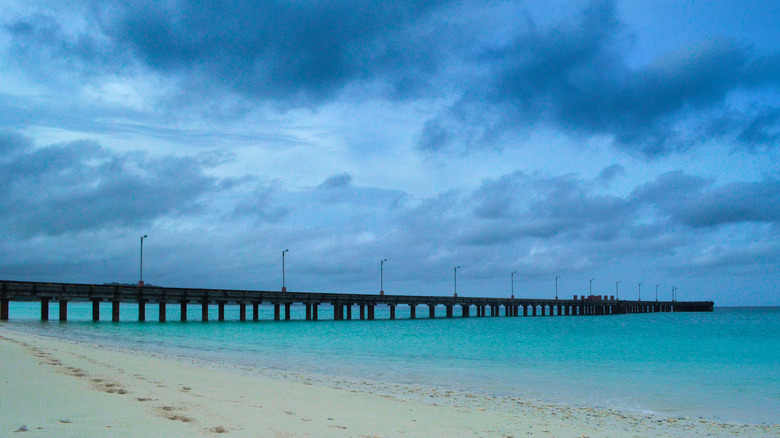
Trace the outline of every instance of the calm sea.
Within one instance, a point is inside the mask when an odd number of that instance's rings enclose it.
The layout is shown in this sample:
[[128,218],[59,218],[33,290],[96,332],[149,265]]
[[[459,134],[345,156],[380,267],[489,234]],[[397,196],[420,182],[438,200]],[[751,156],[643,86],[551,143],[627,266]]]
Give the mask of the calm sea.
[[[429,385],[479,394],[502,395],[573,405],[584,405],[676,416],[698,417],[753,423],[777,423],[780,416],[780,308],[718,308],[712,313],[671,313],[569,317],[504,317],[358,321],[331,321],[328,307],[321,306],[320,321],[238,322],[238,307],[226,309],[227,322],[217,322],[213,312],[209,322],[178,322],[178,306],[168,306],[168,323],[156,323],[156,306],[147,306],[147,322],[132,321],[137,317],[137,305],[122,305],[122,323],[91,322],[91,304],[70,304],[68,323],[39,321],[40,308],[37,303],[11,303],[11,321],[3,324],[7,328],[50,336],[147,351],[162,352],[227,363],[325,375],[375,379],[387,382]],[[272,319],[272,309],[261,307],[261,318]],[[110,304],[104,303],[100,315],[111,318]],[[188,309],[189,317],[200,317],[200,306]],[[303,319],[303,308],[293,308],[293,318]],[[408,311],[399,306],[398,318],[408,317]],[[58,307],[53,303],[49,314],[56,319]],[[376,318],[387,318],[386,310],[379,308]]]

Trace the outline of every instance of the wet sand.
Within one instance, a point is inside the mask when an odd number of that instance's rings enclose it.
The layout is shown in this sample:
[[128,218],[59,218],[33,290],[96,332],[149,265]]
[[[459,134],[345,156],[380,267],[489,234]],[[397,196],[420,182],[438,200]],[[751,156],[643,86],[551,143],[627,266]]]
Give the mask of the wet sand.
[[566,437],[603,437],[780,436],[780,426],[722,423],[701,419],[674,418],[620,412],[596,408],[560,406],[508,397],[489,397],[414,385],[401,385],[367,380],[317,376],[204,362],[185,358],[116,349],[25,334],[0,327],[0,436],[46,436],[67,437],[100,436],[144,437],[151,436],[318,437],[504,437],[535,436]]

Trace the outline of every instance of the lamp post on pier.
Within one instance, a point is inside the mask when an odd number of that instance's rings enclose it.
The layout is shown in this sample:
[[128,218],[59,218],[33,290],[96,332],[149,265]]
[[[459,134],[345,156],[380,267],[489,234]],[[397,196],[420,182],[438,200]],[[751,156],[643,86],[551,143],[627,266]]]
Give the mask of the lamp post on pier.
[[454,267],[454,297],[457,297],[457,270],[462,266],[458,266]]
[[589,282],[589,294],[590,296],[594,295],[592,293],[592,281],[594,281],[594,279],[590,279]]
[[285,275],[285,253],[289,251],[289,249],[286,249],[282,251],[282,268],[283,280],[282,285],[281,292],[286,292]]
[[388,260],[386,259],[382,259],[380,262],[380,295],[384,295],[383,280],[383,264]]
[[512,273],[511,271],[511,298],[514,299],[514,274],[518,272],[517,271],[513,271]]
[[555,299],[558,300],[558,280],[561,276],[559,275],[555,277]]
[[620,281],[616,281],[616,299],[619,300],[619,284],[622,282]]
[[642,283],[638,283],[638,301],[641,301],[641,287]]
[[144,239],[148,237],[147,235],[143,235],[140,239],[140,269],[138,286],[141,287],[145,286],[144,285],[143,278],[143,243]]

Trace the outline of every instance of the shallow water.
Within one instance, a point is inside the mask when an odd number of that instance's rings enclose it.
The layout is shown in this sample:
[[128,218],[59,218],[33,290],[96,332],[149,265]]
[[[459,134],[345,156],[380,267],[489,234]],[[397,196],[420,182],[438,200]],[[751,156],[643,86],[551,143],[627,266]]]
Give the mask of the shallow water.
[[[91,322],[91,304],[69,304],[69,322],[39,322],[40,308],[37,303],[11,303],[11,320],[3,325],[16,330],[119,347],[174,354],[234,364],[282,369],[297,372],[375,379],[390,382],[430,385],[480,394],[513,396],[574,405],[586,405],[660,414],[759,423],[776,423],[780,415],[780,308],[717,308],[713,313],[669,313],[568,317],[516,317],[354,321],[331,321],[328,306],[321,306],[320,321],[302,321],[304,309],[293,307],[293,321],[272,322],[272,308],[261,307],[261,322],[238,322],[238,307],[226,307],[226,322],[217,322],[214,307],[209,322],[178,322],[178,306],[167,307],[168,323],[156,323],[156,306],[147,306],[147,322],[136,322],[137,305],[122,304],[122,323]],[[187,311],[190,318],[200,316],[200,306],[193,306]],[[103,303],[101,314],[110,318],[110,303]],[[377,318],[388,318],[387,309],[377,308]],[[408,310],[399,307],[398,318],[408,317]],[[57,316],[57,305],[51,304],[50,315]]]

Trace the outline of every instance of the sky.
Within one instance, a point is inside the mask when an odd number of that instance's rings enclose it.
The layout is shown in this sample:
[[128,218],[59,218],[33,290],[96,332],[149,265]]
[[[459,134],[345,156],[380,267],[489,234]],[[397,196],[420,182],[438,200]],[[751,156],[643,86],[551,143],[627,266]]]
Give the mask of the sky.
[[713,300],[718,305],[780,305],[780,30],[780,1],[578,1],[401,0],[390,2],[310,0],[264,1],[4,0],[0,5],[0,175],[0,279],[89,283],[133,283],[139,280],[142,235],[144,282],[159,286],[278,290],[282,287],[282,252],[285,248],[285,286],[292,291],[378,293],[412,295],[451,295],[471,296],[552,298],[563,297],[593,293],[628,299],[670,299],[674,287],[679,300]]

